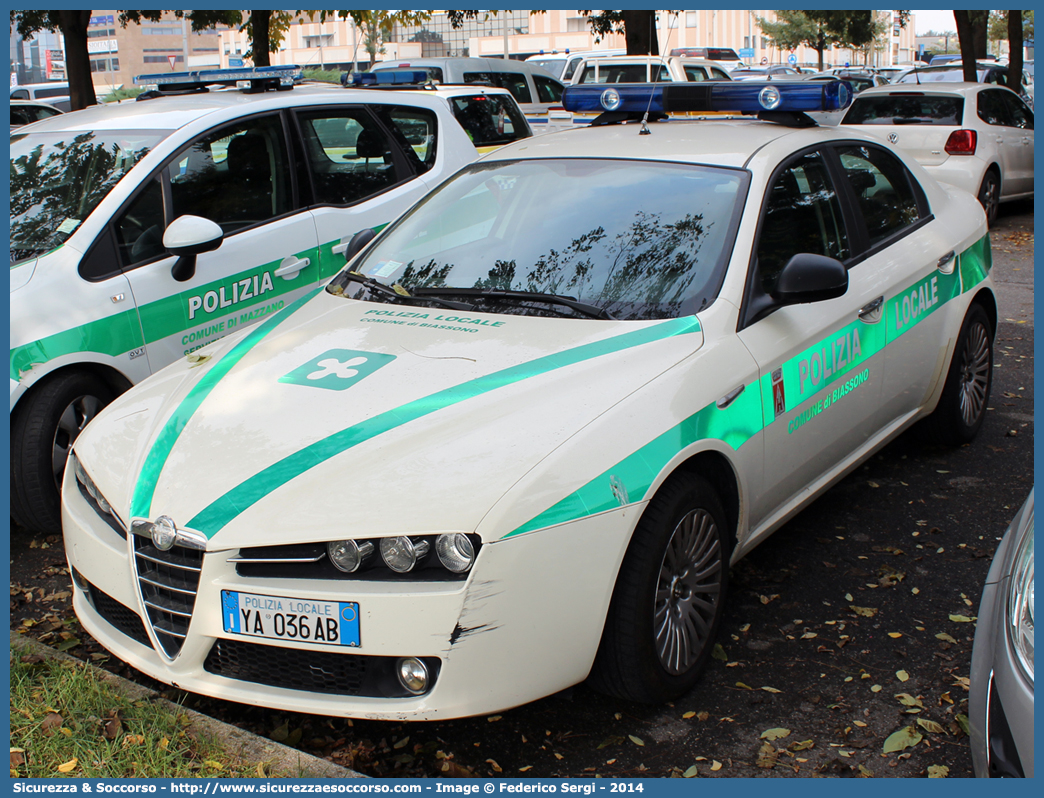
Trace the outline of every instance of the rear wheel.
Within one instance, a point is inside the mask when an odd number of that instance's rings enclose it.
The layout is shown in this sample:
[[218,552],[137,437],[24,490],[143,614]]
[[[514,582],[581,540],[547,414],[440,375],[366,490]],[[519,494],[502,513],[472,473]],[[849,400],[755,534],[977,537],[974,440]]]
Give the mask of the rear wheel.
[[90,373],[75,371],[58,374],[37,386],[18,403],[11,420],[11,514],[15,521],[32,531],[43,534],[61,532],[59,489],[72,444],[86,425],[114,398],[112,390],[102,379]]
[[997,172],[991,168],[984,177],[978,193],[978,198],[984,209],[987,218],[988,226],[992,227],[997,217],[999,209],[1000,180]]
[[619,573],[591,679],[592,686],[609,694],[634,701],[658,703],[678,697],[692,688],[709,658],[721,617],[728,580],[730,540],[721,503],[708,482],[694,475],[678,474],[665,483],[640,519]]
[[969,442],[975,438],[985,418],[992,382],[993,332],[989,317],[981,305],[973,304],[967,313],[961,329],[942,394],[936,409],[924,422],[925,430],[931,440],[946,445],[960,445]]

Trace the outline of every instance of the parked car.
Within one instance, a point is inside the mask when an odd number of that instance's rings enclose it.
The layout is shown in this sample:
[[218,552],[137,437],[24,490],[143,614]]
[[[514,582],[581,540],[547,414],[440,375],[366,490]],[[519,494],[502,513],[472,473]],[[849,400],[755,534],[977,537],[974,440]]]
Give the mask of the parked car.
[[995,553],[979,606],[972,655],[968,712],[973,769],[976,777],[1034,777],[1034,496],[1032,492],[1011,523]]
[[28,84],[14,85],[10,86],[10,100],[35,100],[45,102],[67,113],[71,108],[68,83],[62,82],[44,82]]
[[507,89],[513,96],[535,130],[546,129],[549,122],[549,110],[560,105],[564,85],[539,66],[509,59],[483,58],[411,58],[406,60],[380,62],[371,67],[373,72],[391,69],[400,70],[426,70],[433,81],[446,84],[482,83]]
[[41,101],[21,100],[10,100],[10,125],[12,130],[37,121],[63,113],[57,107]]
[[654,56],[622,56],[585,59],[574,72],[573,84],[601,84],[667,82],[673,81],[696,82],[708,80],[732,80],[730,73],[722,66],[716,62],[701,59],[673,56],[662,58]]
[[723,65],[730,70],[744,66],[744,62],[733,48],[717,47],[680,47],[670,50],[670,56],[694,58],[713,61]]
[[[335,274],[344,261],[336,252],[346,234],[387,224],[478,153],[443,98],[411,92],[346,91],[335,87],[260,93],[217,91],[169,96],[147,93],[153,99],[83,110],[46,119],[10,136],[10,320],[11,516],[24,527],[51,534],[59,528],[59,485],[75,435],[115,396],[167,364],[243,326],[261,320]],[[176,87],[225,76],[290,81],[295,68],[163,74],[155,78]]]
[[619,55],[626,55],[626,49],[608,49],[604,50],[580,51],[567,51],[560,53],[542,53],[528,57],[525,62],[536,65],[548,71],[551,75],[566,85],[572,82],[573,75],[580,62],[586,59]]
[[734,80],[760,80],[782,78],[798,78],[802,77],[802,73],[794,67],[780,64],[761,67],[742,67],[732,70],[731,75]]
[[[185,690],[282,710],[403,721],[487,714],[546,696],[584,680],[620,699],[670,701],[691,691],[713,649],[733,563],[903,430],[922,419],[942,442],[971,442],[988,414],[996,306],[985,216],[972,195],[936,182],[909,155],[859,131],[807,126],[799,113],[841,102],[840,83],[776,82],[655,85],[569,86],[562,101],[573,112],[610,99],[622,117],[618,123],[540,136],[503,147],[455,173],[368,244],[357,238],[344,270],[326,285],[261,323],[194,352],[113,402],[78,437],[63,485],[63,528],[82,630],[142,673]],[[760,113],[764,118],[655,122],[668,111]]]
[[857,129],[874,134],[907,151],[938,180],[956,185],[978,196],[992,225],[998,212],[999,203],[1034,196],[1034,149],[1033,112],[1022,99],[1008,88],[986,83],[947,83],[931,82],[917,88],[905,83],[870,89],[858,95],[840,123],[846,129]]
[[[887,85],[887,79],[870,73],[855,72],[850,70],[836,70],[832,71],[803,76],[803,80],[816,81],[845,80],[854,95],[868,88],[881,85]],[[839,124],[847,109],[826,112],[813,112],[809,114],[819,125],[835,125]]]
[[[913,69],[893,81],[897,84],[915,83],[919,84],[939,82],[964,82],[963,67],[960,63],[946,65]],[[1008,67],[992,63],[976,63],[977,82],[982,83],[995,84],[1011,88],[1008,77]],[[1032,73],[1024,70],[1022,74],[1021,85],[1018,92],[1031,107],[1033,103],[1033,88]]]

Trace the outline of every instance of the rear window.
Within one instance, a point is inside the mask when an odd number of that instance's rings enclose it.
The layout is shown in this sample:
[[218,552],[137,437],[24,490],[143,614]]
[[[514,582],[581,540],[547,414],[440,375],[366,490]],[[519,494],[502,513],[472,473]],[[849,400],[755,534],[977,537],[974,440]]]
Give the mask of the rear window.
[[584,84],[599,83],[641,83],[650,82],[650,72],[653,82],[668,82],[672,80],[667,66],[662,64],[649,66],[646,62],[642,64],[620,64],[586,65],[578,83]]
[[35,97],[40,98],[64,96],[69,95],[69,90],[68,86],[57,86],[59,87],[47,88],[39,88],[34,90]]
[[901,94],[870,97],[857,97],[843,120],[842,124],[875,125],[901,125],[908,124],[954,126],[960,125],[963,114],[964,98],[947,96],[930,96],[914,94]]
[[736,61],[740,60],[739,56],[733,49],[727,48],[707,48],[707,57],[711,60],[725,60]]

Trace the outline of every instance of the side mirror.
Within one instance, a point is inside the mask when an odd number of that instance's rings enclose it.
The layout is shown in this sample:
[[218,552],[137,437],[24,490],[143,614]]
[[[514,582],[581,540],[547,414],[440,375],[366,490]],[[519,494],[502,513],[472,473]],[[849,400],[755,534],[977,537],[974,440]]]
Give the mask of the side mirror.
[[366,228],[354,234],[350,240],[346,241],[343,239],[339,244],[334,246],[332,250],[334,254],[343,254],[347,264],[371,241],[375,238],[377,234],[375,230],[371,228]]
[[174,220],[167,228],[163,236],[163,245],[171,254],[179,256],[172,268],[172,276],[179,282],[187,281],[195,275],[196,255],[216,250],[223,242],[223,232],[220,226],[211,220],[191,215],[184,215]]
[[838,260],[829,257],[808,253],[798,253],[791,258],[779,275],[771,297],[779,303],[785,305],[816,302],[840,297],[846,293],[848,286],[848,271]]

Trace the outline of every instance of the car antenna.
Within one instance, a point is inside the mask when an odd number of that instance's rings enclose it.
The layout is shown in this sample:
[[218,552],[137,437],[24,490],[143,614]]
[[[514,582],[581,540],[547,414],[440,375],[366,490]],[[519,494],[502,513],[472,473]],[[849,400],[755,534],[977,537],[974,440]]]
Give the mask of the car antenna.
[[[654,92],[650,89],[649,101],[645,112],[642,119],[639,135],[649,135],[650,131],[647,124]],[[669,26],[667,41],[661,51],[661,60],[658,66],[662,67],[674,28],[674,24],[678,19],[678,14],[674,12],[672,22]],[[655,77],[659,78],[659,68]],[[659,82],[654,79],[651,83]]]

